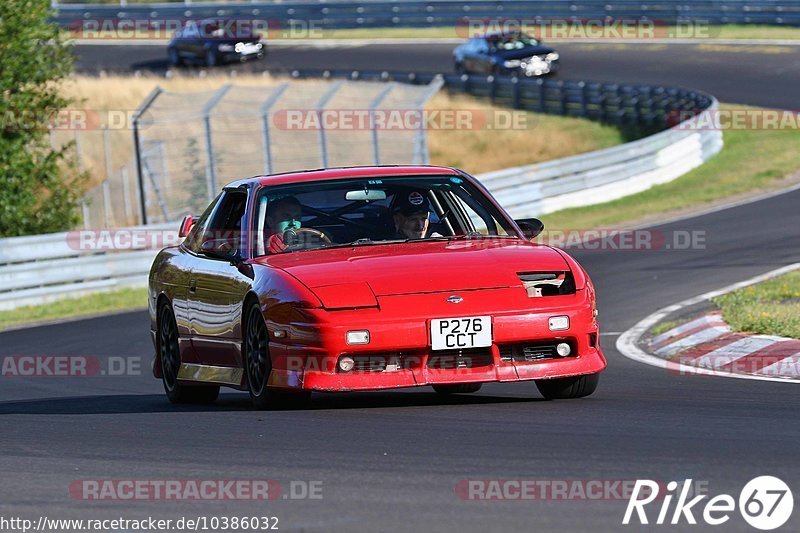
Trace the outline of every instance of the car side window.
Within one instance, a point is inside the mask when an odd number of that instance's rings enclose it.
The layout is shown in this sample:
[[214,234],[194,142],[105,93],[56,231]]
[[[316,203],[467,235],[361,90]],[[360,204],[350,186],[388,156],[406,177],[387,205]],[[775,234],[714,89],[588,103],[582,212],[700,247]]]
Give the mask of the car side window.
[[208,225],[212,214],[220,199],[221,195],[218,195],[209,205],[194,225],[191,231],[184,241],[183,245],[188,249],[194,252],[198,252],[202,241],[202,237]]
[[477,232],[483,235],[499,235],[504,236],[509,234],[480,203],[475,201],[472,197],[458,190],[448,193],[448,201],[453,211],[451,215],[455,217],[458,225],[463,227],[463,233]]
[[245,213],[247,200],[247,191],[239,189],[231,189],[224,192],[207,225],[204,229],[200,247],[207,243],[211,243],[216,248],[227,247],[233,250],[240,250],[243,219]]

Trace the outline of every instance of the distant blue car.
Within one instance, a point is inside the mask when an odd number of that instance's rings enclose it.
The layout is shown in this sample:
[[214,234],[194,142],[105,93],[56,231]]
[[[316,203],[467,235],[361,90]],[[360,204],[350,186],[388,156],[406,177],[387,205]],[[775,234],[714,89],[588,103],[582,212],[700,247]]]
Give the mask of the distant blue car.
[[496,32],[473,38],[456,48],[453,53],[456,72],[460,73],[475,74],[512,75],[534,77],[550,75],[558,71],[560,56],[554,49],[543,45],[540,41],[522,32],[510,32],[504,33]]

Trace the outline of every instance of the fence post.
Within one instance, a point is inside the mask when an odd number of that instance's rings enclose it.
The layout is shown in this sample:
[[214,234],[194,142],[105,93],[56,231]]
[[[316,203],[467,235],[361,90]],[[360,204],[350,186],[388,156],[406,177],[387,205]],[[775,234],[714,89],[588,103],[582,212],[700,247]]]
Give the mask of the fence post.
[[377,108],[382,102],[396,86],[396,82],[388,82],[386,87],[374,98],[369,107],[370,119],[370,125],[372,141],[373,155],[373,161],[375,165],[380,165],[380,154],[377,124],[375,118],[375,112]]
[[134,114],[132,120],[134,153],[136,164],[141,223],[144,225],[148,224],[147,215],[145,186],[142,166],[139,127],[139,121],[144,112],[149,108],[162,91],[158,85],[141,104]]
[[520,109],[520,85],[518,76],[511,79],[512,89],[512,109]]
[[133,214],[131,208],[130,188],[128,170],[127,166],[123,166],[120,170],[120,175],[122,182],[123,198],[123,202],[126,218],[125,225],[132,224]]
[[104,222],[106,228],[110,228],[114,225],[112,221],[113,217],[110,194],[110,184],[107,178],[102,184],[102,188],[104,211]]
[[[429,164],[429,156],[427,148],[427,136],[425,127],[421,125],[415,134],[414,151],[412,158],[412,163],[425,164]],[[430,83],[417,104],[417,109],[423,109],[427,101],[443,87],[444,83],[444,79],[440,76],[436,76]],[[420,122],[424,125],[424,120]]]
[[105,174],[106,180],[110,179],[112,172],[112,159],[110,151],[109,131],[106,125],[103,129],[104,157],[105,169]]
[[84,225],[84,229],[90,229],[90,220],[89,218],[90,214],[87,202],[86,202],[85,197],[82,201],[82,212]]
[[269,120],[269,110],[282,96],[285,91],[288,87],[289,83],[283,83],[269,96],[261,106],[259,110],[262,122],[262,138],[265,161],[265,174],[271,174],[275,171],[272,159]]
[[323,169],[328,167],[328,158],[326,138],[322,117],[322,113],[325,107],[339,89],[344,82],[341,80],[332,84],[331,88],[325,92],[317,103],[316,110],[319,120],[319,138],[321,154],[322,164]]
[[214,93],[204,107],[202,113],[203,113],[205,140],[207,156],[207,162],[206,171],[208,183],[208,198],[209,202],[213,200],[216,195],[217,187],[217,181],[215,163],[215,158],[213,150],[213,144],[211,131],[210,116],[213,109],[232,86],[231,84],[226,84]]
[[84,173],[85,169],[82,152],[82,143],[81,139],[80,130],[76,129],[74,135],[75,147],[78,163],[79,172]]

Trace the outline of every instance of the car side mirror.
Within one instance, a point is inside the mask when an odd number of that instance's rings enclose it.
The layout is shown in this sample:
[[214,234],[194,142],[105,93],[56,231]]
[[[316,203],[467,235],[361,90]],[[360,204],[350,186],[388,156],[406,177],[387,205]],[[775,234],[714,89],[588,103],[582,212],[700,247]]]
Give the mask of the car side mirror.
[[208,239],[202,243],[200,250],[205,255],[212,258],[220,259],[229,261],[233,263],[238,263],[241,258],[233,242],[229,239]]
[[181,239],[187,237],[197,220],[196,216],[189,215],[184,217],[180,225],[178,235]]
[[519,219],[515,221],[521,230],[526,239],[532,240],[544,231],[544,225],[542,221],[536,218],[529,218],[527,219]]

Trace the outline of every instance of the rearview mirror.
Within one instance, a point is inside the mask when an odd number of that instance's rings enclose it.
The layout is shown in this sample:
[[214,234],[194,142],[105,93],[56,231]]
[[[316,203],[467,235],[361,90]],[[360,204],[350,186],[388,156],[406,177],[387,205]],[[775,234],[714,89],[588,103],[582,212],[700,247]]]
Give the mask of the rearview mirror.
[[190,215],[186,215],[183,219],[180,225],[178,234],[180,238],[185,238],[189,234],[197,219],[197,217]]
[[382,190],[355,190],[346,192],[345,199],[349,201],[378,201],[386,199],[386,192]]
[[544,226],[543,222],[536,218],[530,218],[526,219],[519,219],[515,221],[522,231],[522,232],[526,239],[532,240],[538,236],[544,230]]

